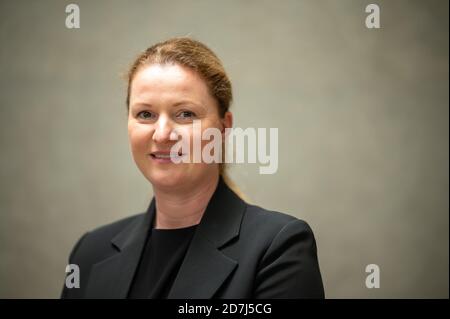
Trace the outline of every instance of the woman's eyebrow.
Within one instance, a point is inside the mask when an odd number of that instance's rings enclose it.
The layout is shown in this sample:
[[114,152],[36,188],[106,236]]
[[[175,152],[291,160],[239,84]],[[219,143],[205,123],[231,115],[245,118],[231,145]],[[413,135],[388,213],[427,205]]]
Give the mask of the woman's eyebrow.
[[[205,109],[207,108],[203,105],[199,103],[189,100],[181,100],[183,101],[179,101],[172,104],[171,107],[175,107],[189,104],[192,105],[199,107],[203,108],[201,109]],[[138,107],[144,107],[153,108],[153,106],[151,103],[143,102],[136,102],[132,104],[131,103],[131,107],[137,108]]]
[[142,107],[140,106],[148,107],[152,108],[153,106],[149,103],[140,102],[136,102],[132,104],[131,107]]
[[189,100],[181,100],[183,101],[179,101],[172,104],[172,106],[176,107],[174,106],[176,106],[188,104],[199,105],[199,104],[193,101]]
[[178,102],[177,102],[173,104],[172,103],[172,107],[177,107],[177,106],[189,104],[200,107],[204,109],[206,109],[207,108],[203,105],[199,103],[189,100],[183,100]]

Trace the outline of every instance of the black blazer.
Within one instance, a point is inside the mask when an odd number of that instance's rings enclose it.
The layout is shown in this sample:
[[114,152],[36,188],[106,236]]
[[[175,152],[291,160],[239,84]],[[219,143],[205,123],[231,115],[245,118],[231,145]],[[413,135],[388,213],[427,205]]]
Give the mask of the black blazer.
[[[306,222],[282,213],[269,211],[259,207],[245,203],[220,179],[218,185],[196,230],[168,297],[175,298],[324,298],[324,290],[318,263],[315,238],[311,229]],[[80,270],[80,288],[64,288],[61,298],[126,298],[141,256],[148,231],[155,212],[155,200],[153,199],[146,213],[142,213],[99,228],[85,234],[77,243],[70,254],[69,263],[78,265]]]

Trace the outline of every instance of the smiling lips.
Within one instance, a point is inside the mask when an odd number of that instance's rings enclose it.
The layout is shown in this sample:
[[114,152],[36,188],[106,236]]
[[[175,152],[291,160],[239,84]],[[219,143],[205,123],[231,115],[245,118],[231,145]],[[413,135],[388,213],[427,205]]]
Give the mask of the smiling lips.
[[168,151],[157,151],[149,154],[151,158],[157,162],[162,163],[171,163],[172,161],[172,159],[177,159],[184,155],[181,152],[177,153],[172,152]]

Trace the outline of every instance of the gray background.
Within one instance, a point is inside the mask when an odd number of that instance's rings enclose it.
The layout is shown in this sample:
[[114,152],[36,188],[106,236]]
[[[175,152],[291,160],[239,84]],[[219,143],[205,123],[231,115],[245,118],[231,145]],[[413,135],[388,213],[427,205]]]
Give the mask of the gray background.
[[[146,209],[151,196],[151,187],[135,166],[129,151],[124,100],[126,87],[121,76],[138,53],[155,42],[174,36],[191,36],[206,43],[220,56],[233,82],[235,125],[241,127],[279,127],[279,169],[276,175],[259,175],[257,164],[235,165],[230,172],[234,180],[253,202],[264,207],[289,213],[307,221],[314,229],[327,298],[430,298],[448,298],[449,180],[448,1],[376,1],[381,7],[381,30],[370,30],[365,27],[365,7],[370,1],[78,1],[81,12],[81,29],[65,29],[65,1],[1,1],[0,7],[0,297],[7,298],[57,298],[62,287],[68,255],[75,242],[85,231]],[[381,288],[372,290],[365,287],[365,266],[372,263],[379,265],[381,272]]]

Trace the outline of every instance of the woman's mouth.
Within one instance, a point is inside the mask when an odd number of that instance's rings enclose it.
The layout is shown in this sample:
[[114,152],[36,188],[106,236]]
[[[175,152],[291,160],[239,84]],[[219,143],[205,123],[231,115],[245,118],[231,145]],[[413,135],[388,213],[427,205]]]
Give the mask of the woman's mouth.
[[160,163],[178,163],[182,161],[183,155],[181,152],[177,153],[165,151],[161,151],[159,152],[153,152],[149,154],[150,158],[154,160],[155,162]]

